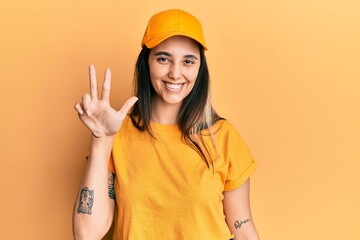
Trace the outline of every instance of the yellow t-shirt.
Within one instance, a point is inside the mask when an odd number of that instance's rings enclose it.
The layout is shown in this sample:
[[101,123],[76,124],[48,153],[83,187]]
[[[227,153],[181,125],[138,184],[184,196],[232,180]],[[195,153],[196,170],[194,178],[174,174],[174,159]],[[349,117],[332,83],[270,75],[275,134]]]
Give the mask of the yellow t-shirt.
[[[204,239],[229,240],[232,235],[226,224],[223,209],[223,192],[235,189],[245,182],[254,171],[256,166],[246,145],[233,126],[227,120],[220,120],[212,127],[220,155],[214,161],[214,168],[208,167],[204,159],[193,149],[184,143],[181,138],[181,132],[177,125],[165,125],[151,122],[152,129],[156,136],[156,140],[145,132],[141,132],[134,127],[129,117],[127,117],[114,141],[112,156],[109,167],[116,175],[115,182],[116,206],[114,240],[141,240],[150,239],[163,240],[176,239],[195,240]],[[212,146],[210,135],[204,139],[207,146]],[[211,153],[217,152],[212,148]]]

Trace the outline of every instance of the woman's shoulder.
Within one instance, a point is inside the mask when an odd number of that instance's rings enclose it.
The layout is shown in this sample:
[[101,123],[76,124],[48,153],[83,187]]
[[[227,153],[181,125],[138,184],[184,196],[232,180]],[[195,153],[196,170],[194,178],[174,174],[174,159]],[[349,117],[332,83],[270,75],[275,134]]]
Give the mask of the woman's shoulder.
[[218,121],[210,128],[211,133],[209,133],[214,135],[218,142],[229,143],[244,145],[246,145],[246,144],[243,138],[237,128],[233,123],[226,119],[222,119]]
[[221,118],[213,124],[213,125],[210,129],[213,133],[222,132],[222,133],[227,132],[237,132],[237,130],[235,126],[228,120],[223,118]]

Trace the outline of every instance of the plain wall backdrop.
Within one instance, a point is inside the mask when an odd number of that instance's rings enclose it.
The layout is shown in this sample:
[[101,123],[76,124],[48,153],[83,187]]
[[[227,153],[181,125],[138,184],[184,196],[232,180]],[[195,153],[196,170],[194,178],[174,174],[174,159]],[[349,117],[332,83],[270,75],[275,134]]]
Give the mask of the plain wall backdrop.
[[73,206],[85,164],[85,157],[89,146],[90,134],[78,118],[73,106],[88,89],[88,64],[96,65],[99,83],[107,66],[112,69],[113,82],[111,100],[113,106],[118,109],[132,93],[132,78],[135,61],[140,50],[140,42],[149,17],[159,11],[171,8],[181,8],[197,16],[203,25],[209,49],[207,55],[211,74],[213,101],[218,112],[237,126],[238,130],[246,140],[259,167],[251,181],[251,200],[254,219],[260,235],[265,240],[342,239],[351,240],[360,239],[360,13],[360,2],[356,0],[300,0],[248,1],[135,0],[131,1],[109,0],[46,1],[42,0],[0,0],[0,239],[50,239],[55,240],[72,239],[71,220]]

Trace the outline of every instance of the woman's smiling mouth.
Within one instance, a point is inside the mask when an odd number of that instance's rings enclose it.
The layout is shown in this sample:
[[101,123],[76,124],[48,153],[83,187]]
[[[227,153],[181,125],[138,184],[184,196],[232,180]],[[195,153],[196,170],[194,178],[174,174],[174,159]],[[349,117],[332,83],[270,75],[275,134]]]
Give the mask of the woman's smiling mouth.
[[182,87],[185,84],[183,83],[174,83],[164,82],[165,85],[167,90],[177,92],[181,91]]

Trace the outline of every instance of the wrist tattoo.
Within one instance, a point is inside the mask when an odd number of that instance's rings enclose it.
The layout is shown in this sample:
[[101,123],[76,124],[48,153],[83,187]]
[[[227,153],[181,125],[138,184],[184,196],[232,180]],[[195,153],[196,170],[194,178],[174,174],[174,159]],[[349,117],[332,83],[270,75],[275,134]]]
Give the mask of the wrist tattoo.
[[234,224],[234,226],[236,229],[241,228],[242,225],[245,224],[251,220],[252,219],[247,219],[240,221],[236,220]]
[[92,210],[94,199],[94,190],[90,190],[86,187],[84,188],[82,188],[80,194],[79,205],[77,209],[77,213],[80,214],[86,214],[90,215],[92,214]]
[[115,174],[113,173],[112,173],[108,180],[108,194],[110,198],[111,199],[116,200],[115,194],[114,187]]

